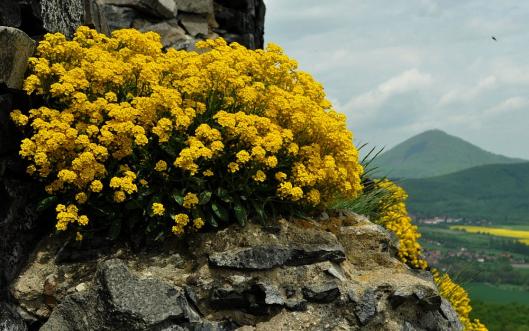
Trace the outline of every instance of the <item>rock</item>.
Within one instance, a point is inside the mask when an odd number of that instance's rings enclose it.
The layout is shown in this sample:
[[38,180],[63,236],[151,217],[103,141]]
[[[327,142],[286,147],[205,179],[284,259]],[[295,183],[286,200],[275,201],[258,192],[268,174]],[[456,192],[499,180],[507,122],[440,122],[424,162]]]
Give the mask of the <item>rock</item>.
[[84,24],[93,26],[99,31],[103,33],[108,33],[108,28],[102,14],[100,12],[101,9],[95,0],[41,0],[41,16],[44,28],[50,32],[60,32],[69,37],[72,37],[77,27]]
[[24,32],[15,28],[7,27],[0,27],[0,58],[2,59],[0,62],[0,85],[5,84],[8,88],[17,89],[21,89],[23,84],[24,76],[27,66],[28,58],[33,54],[35,46],[35,42]]
[[240,269],[259,270],[263,270],[285,265],[293,266],[294,265],[305,265],[325,261],[342,262],[345,258],[343,248],[339,245],[332,247],[315,246],[293,247],[269,246],[257,246],[255,247],[231,250],[219,253],[210,254],[209,261],[212,266]]
[[340,295],[340,291],[338,287],[335,283],[327,283],[327,284],[312,286],[303,288],[303,295],[305,299],[312,302],[325,303],[329,303],[335,301]]
[[0,3],[0,26],[6,26],[19,28],[21,24],[21,10],[20,6],[17,1],[13,0],[2,0]]
[[113,30],[125,28],[130,28],[132,25],[134,20],[140,17],[140,13],[136,10],[132,8],[112,5],[104,5],[103,8],[104,14],[108,23],[109,29]]
[[377,302],[375,294],[375,291],[371,289],[367,289],[361,297],[357,297],[356,293],[352,291],[348,294],[351,301],[355,304],[354,308],[354,312],[359,321],[361,325],[365,325],[376,315],[377,311]]
[[94,330],[99,329],[134,330],[170,327],[175,327],[182,323],[193,323],[200,322],[200,316],[189,306],[182,288],[172,286],[157,279],[141,279],[131,273],[125,264],[121,260],[112,259],[99,264],[94,286],[87,290],[66,296],[62,303],[55,309],[41,330]]
[[180,21],[184,28],[190,35],[194,37],[200,34],[206,36],[209,32],[209,28],[207,19],[208,18],[200,15],[185,14],[180,16]]
[[[416,330],[461,330],[457,316],[446,300],[441,299],[433,280],[425,273],[411,272],[409,268],[391,257],[390,252],[380,244],[389,238],[381,229],[355,216],[344,216],[343,224],[333,228],[337,234],[328,232],[324,221],[338,224],[333,217],[326,221],[277,220],[268,229],[252,223],[243,228],[233,225],[214,233],[194,233],[186,241],[170,240],[155,249],[133,251],[122,244],[91,260],[82,259],[60,264],[55,257],[64,243],[57,237],[46,238],[38,246],[29,264],[10,289],[19,310],[45,324],[42,330],[122,330],[126,329],[189,330],[300,330]],[[53,283],[50,275],[57,275],[55,290],[46,292],[43,283]],[[354,251],[347,242],[354,239],[362,251]],[[368,263],[360,262],[359,258],[373,260]]]
[[188,12],[186,13],[204,14],[213,13],[213,0],[176,0],[176,5],[179,11]]
[[5,303],[0,303],[0,330],[5,331],[26,331],[27,327],[24,321],[14,309]]
[[[178,25],[178,21],[175,19],[171,20],[153,24],[145,24],[139,28],[142,32],[153,31],[159,33],[162,38],[162,43],[164,47],[174,47],[175,45],[179,45],[183,42],[191,39],[182,28]],[[136,23],[135,25],[137,26],[140,24]],[[174,48],[181,49],[176,47]]]
[[102,0],[104,5],[110,5],[133,8],[137,10],[145,13],[151,16],[162,18],[167,18],[171,19],[176,17],[178,9],[174,0]]

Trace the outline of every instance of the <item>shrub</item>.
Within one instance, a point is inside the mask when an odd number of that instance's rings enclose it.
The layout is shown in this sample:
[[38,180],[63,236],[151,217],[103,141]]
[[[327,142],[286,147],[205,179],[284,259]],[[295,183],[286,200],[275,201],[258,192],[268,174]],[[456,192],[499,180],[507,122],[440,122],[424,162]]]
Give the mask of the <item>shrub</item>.
[[46,104],[25,114],[14,110],[12,119],[25,130],[27,137],[21,142],[20,155],[29,161],[28,172],[45,182],[49,201],[58,201],[56,230],[76,232],[78,240],[91,229],[112,228],[116,234],[126,220],[127,225],[143,224],[147,232],[183,234],[186,229],[196,229],[234,220],[244,223],[248,217],[264,218],[265,209],[280,212],[325,208],[337,195],[355,197],[361,190],[360,175],[363,170],[343,115],[334,111],[326,99],[322,86],[308,74],[298,70],[296,62],[286,56],[278,46],[269,45],[266,50],[249,50],[236,43],[228,45],[221,39],[197,42],[198,52],[163,50],[158,35],[129,29],[116,31],[108,37],[86,27],[80,27],[71,42],[61,34],[47,34],[37,49],[37,56],[30,59],[30,73],[25,82],[26,93],[41,95]]
[[441,295],[447,299],[455,310],[465,330],[472,331],[487,331],[487,328],[478,319],[472,320],[470,319],[469,315],[472,309],[468,295],[464,288],[453,282],[447,273],[442,275],[436,270],[433,270],[434,280],[438,288]]

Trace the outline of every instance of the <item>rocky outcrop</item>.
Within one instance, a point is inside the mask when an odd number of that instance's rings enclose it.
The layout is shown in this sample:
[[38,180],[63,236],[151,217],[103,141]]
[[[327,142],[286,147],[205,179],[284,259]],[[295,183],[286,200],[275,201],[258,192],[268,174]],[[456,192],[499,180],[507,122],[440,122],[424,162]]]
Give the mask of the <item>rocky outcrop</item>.
[[[114,248],[103,257],[87,256],[58,264],[56,257],[66,250],[58,238],[51,237],[42,241],[28,266],[12,285],[10,290],[20,313],[28,321],[45,322],[40,330],[142,330],[146,329],[167,330],[442,330],[462,330],[453,308],[439,294],[430,273],[411,270],[394,258],[394,241],[386,231],[364,218],[352,214],[333,218],[323,223],[297,220],[280,220],[266,227],[250,224],[243,228],[234,225],[215,233],[198,233],[181,240],[171,240],[158,247],[133,253],[124,245]],[[328,222],[340,225],[331,232],[325,230]],[[362,246],[364,250],[353,250],[349,243]]]
[[211,0],[3,0],[0,4],[0,25],[18,28],[37,39],[46,32],[60,32],[71,37],[78,25],[88,25],[103,33],[108,34],[113,30],[121,28],[135,28],[145,31],[154,31],[161,34],[164,46],[180,49],[193,49],[195,43],[198,39],[223,37],[230,42],[236,41],[252,49],[263,47],[265,5],[262,0],[215,1]]

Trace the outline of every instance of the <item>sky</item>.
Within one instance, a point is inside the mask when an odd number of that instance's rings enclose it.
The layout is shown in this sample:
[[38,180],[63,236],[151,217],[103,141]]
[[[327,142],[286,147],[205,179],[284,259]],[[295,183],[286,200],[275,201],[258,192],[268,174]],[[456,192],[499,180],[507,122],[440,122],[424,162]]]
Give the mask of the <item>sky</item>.
[[301,70],[307,71],[323,84],[328,97],[338,111],[345,113],[357,144],[367,143],[372,146],[389,148],[414,135],[430,129],[439,129],[462,138],[487,150],[504,155],[529,159],[529,1],[510,0],[279,0],[264,0],[267,7],[264,41],[279,44],[287,54],[298,61]]

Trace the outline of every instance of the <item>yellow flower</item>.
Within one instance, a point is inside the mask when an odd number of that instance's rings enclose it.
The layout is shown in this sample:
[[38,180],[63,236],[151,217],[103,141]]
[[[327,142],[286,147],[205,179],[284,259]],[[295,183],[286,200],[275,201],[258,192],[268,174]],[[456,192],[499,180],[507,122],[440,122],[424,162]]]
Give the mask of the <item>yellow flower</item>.
[[85,204],[88,198],[87,194],[83,192],[79,192],[81,193],[76,194],[75,198],[76,200],[79,204]]
[[202,218],[197,218],[193,220],[193,226],[197,229],[198,229],[202,228],[205,224],[205,223]]
[[198,196],[195,194],[190,192],[185,195],[183,202],[183,207],[187,209],[190,209],[197,205],[199,202]]
[[258,182],[264,182],[266,179],[266,175],[262,170],[258,170],[255,175],[252,176],[253,179]]
[[163,204],[159,203],[153,203],[151,207],[151,208],[153,215],[159,216],[163,216],[165,212],[165,208]]
[[121,191],[118,191],[114,192],[114,201],[118,203],[125,201],[126,197],[125,192]]
[[162,172],[166,170],[167,170],[167,163],[165,161],[161,160],[156,163],[154,170],[158,172]]
[[102,182],[98,180],[94,180],[90,185],[90,190],[97,193],[102,191],[103,187],[103,186]]
[[88,224],[89,220],[87,216],[86,215],[83,215],[79,216],[78,220],[78,224],[82,226],[86,226]]
[[283,172],[277,172],[275,175],[276,180],[278,180],[280,182],[284,181],[287,177],[287,175]]
[[231,173],[234,173],[238,171],[239,169],[239,164],[238,164],[234,162],[230,162],[228,165],[228,168]]
[[210,177],[214,175],[213,171],[209,169],[208,169],[204,171],[203,170],[203,175],[207,177]]
[[177,226],[179,226],[183,229],[189,222],[189,216],[186,214],[181,213],[173,216],[173,218]]
[[245,150],[241,150],[236,154],[237,162],[237,163],[242,164],[243,164],[249,161],[250,159],[250,154]]

